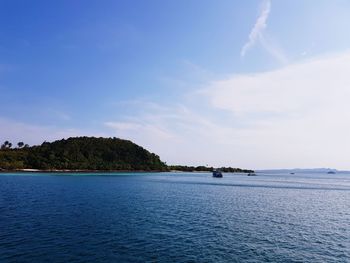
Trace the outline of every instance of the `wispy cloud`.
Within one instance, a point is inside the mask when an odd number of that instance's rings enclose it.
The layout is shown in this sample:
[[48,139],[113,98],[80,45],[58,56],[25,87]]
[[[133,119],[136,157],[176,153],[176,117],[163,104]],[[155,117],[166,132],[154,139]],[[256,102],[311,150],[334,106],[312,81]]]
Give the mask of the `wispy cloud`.
[[284,65],[286,65],[288,62],[289,61],[287,56],[284,50],[279,46],[277,42],[272,39],[265,34],[266,35],[261,35],[259,39],[262,46],[270,55],[280,63]]
[[[210,118],[196,109],[190,106],[180,105],[173,105],[153,107],[149,107],[149,103],[143,106],[144,112],[141,114],[120,120],[106,122],[105,125],[114,131],[114,136],[129,139],[143,146],[152,151],[160,154],[164,160],[170,163],[175,164],[175,163],[192,165],[205,163],[214,165],[215,161],[214,155],[219,153],[219,149],[218,144],[230,144],[230,142],[224,142],[225,138],[232,132],[225,127],[221,127]],[[228,163],[228,155],[223,161],[223,163]],[[212,148],[210,152],[206,148]]]
[[254,46],[257,41],[262,37],[262,34],[264,30],[267,26],[267,20],[269,16],[271,8],[271,2],[272,1],[268,0],[264,2],[262,10],[256,22],[249,35],[248,40],[244,45],[241,50],[241,56],[244,57],[249,49]]
[[262,113],[283,115],[286,119],[286,114],[291,115],[306,115],[311,111],[339,109],[340,104],[345,104],[346,98],[344,95],[349,93],[348,88],[350,82],[350,78],[347,73],[350,67],[349,61],[350,57],[350,52],[346,52],[341,54],[331,55],[312,59],[288,66],[281,69],[262,73],[234,75],[223,80],[213,81],[207,89],[207,95],[210,99],[213,107],[229,111],[237,116],[250,116],[254,114],[262,115]]
[[70,115],[67,113],[63,111],[54,109],[55,108],[49,108],[45,110],[46,114],[50,116],[51,118],[60,120],[65,121],[70,121],[72,119]]
[[0,143],[2,141],[9,140],[15,143],[22,141],[31,145],[40,144],[44,141],[51,141],[59,139],[77,136],[108,136],[100,132],[96,132],[84,131],[78,129],[70,128],[61,128],[53,126],[37,125],[30,124],[9,119],[0,117],[0,127],[2,127],[0,130]]
[[261,12],[254,25],[249,35],[248,40],[243,46],[241,50],[241,57],[245,57],[247,53],[257,42],[260,43],[263,48],[273,57],[282,64],[287,64],[288,60],[286,55],[282,48],[278,46],[278,44],[265,34],[265,30],[267,26],[267,21],[269,17],[271,9],[271,0],[265,0],[263,3]]

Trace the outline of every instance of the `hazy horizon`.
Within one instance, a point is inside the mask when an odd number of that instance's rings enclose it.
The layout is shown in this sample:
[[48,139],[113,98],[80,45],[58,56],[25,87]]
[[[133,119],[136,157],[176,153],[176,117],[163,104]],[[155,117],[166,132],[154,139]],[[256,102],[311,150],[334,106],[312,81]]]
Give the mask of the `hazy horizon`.
[[340,170],[350,170],[347,158],[350,154],[350,123],[346,121],[350,108],[348,100],[350,93],[350,37],[346,33],[350,25],[350,2],[345,0],[329,1],[291,1],[255,0],[247,2],[225,0],[221,1],[137,1],[36,1],[26,2],[14,0],[1,3],[0,70],[0,91],[3,99],[0,105],[0,140],[33,144],[75,136],[92,136],[117,137],[130,140],[157,154],[168,164],[227,166],[257,169],[282,169],[328,167]]

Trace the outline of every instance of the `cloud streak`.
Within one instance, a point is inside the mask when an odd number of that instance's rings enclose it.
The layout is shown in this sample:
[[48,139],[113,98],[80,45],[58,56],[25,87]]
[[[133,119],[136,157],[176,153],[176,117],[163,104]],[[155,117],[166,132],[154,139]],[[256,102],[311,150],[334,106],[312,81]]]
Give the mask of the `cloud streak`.
[[261,12],[259,16],[256,21],[256,22],[249,35],[248,40],[244,45],[241,50],[241,57],[244,57],[249,49],[252,48],[261,37],[264,30],[267,26],[267,20],[269,16],[271,8],[271,2],[272,1],[269,0],[265,1]]
[[267,21],[269,17],[271,9],[271,0],[264,0],[262,10],[253,27],[249,35],[248,40],[243,46],[240,54],[242,58],[246,56],[247,52],[252,48],[258,43],[274,58],[280,63],[284,65],[288,63],[288,59],[283,49],[270,37],[266,35],[265,30],[267,26]]

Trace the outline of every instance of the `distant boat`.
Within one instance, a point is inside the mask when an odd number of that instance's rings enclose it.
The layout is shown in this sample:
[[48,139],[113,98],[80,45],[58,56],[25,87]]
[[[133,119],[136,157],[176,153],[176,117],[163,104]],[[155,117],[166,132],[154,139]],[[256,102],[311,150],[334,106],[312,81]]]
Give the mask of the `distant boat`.
[[293,175],[296,173],[292,172],[289,174]]
[[258,176],[254,173],[248,173],[247,176]]
[[327,174],[336,174],[336,172],[334,171],[328,171]]
[[213,173],[212,172],[214,178],[222,178],[223,176],[221,171],[219,170],[214,170]]

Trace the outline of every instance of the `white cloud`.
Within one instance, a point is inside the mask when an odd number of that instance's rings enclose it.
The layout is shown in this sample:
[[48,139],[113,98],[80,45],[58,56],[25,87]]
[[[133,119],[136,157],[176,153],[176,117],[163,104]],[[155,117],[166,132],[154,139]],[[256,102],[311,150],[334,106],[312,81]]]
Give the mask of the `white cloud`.
[[315,59],[288,66],[278,70],[263,73],[232,76],[226,79],[212,82],[206,91],[211,100],[213,106],[222,109],[228,110],[236,114],[260,113],[281,114],[304,114],[319,108],[333,108],[341,102],[344,103],[344,96],[350,92],[350,78],[348,74],[350,67],[350,53],[344,53],[339,55]]
[[248,40],[244,45],[241,50],[241,56],[244,57],[246,53],[250,48],[254,46],[257,41],[261,38],[263,32],[267,25],[267,19],[268,19],[271,8],[271,1],[267,0],[268,1],[265,1],[261,12],[254,25],[249,35]]
[[147,147],[152,145],[156,141],[170,141],[176,138],[174,134],[173,134],[165,128],[158,124],[153,120],[144,116],[143,120],[116,121],[105,122],[105,126],[114,129],[117,133],[116,135],[121,138],[130,139]]
[[272,57],[282,64],[284,64],[284,65],[288,63],[288,58],[283,49],[278,45],[276,41],[272,40],[271,37],[262,34],[259,39],[262,46]]
[[348,101],[350,97],[350,51],[345,53],[318,58],[287,66],[278,70],[254,74],[231,75],[225,79],[210,82],[205,89],[192,94],[192,100],[185,105],[149,107],[144,107],[144,113],[127,119],[125,123],[107,123],[116,133],[133,140],[158,154],[169,163],[194,164],[192,165],[207,164],[216,166],[227,165],[252,168],[301,167],[332,167],[350,169],[347,158],[350,154],[350,122],[347,121],[350,108]]
[[248,37],[248,41],[244,44],[241,50],[241,57],[245,57],[249,49],[251,49],[257,42],[260,43],[263,48],[273,57],[282,64],[287,64],[288,59],[284,51],[272,38],[267,36],[265,32],[264,32],[267,26],[267,21],[269,17],[271,10],[271,0],[265,0],[263,3],[261,12],[254,25]]
[[251,75],[236,75],[223,80],[212,82],[210,86],[205,92],[214,108],[220,109],[228,112],[240,120],[248,122],[250,129],[244,131],[245,140],[247,144],[253,143],[255,152],[252,156],[256,164],[261,167],[330,166],[344,168],[350,168],[345,159],[350,153],[350,141],[347,136],[350,132],[350,122],[347,121],[350,108],[348,101],[350,94],[350,77],[348,73],[350,69],[350,51],[342,54],[319,58],[288,66],[279,70]]

